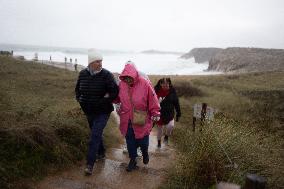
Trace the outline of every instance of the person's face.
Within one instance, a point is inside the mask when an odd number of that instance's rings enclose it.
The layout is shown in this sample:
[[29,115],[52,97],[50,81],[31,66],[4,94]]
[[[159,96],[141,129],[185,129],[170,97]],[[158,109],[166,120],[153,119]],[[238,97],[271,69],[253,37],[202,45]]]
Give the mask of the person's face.
[[168,90],[169,88],[169,83],[167,81],[163,81],[162,83],[161,81],[161,88],[165,90]]
[[130,85],[134,83],[134,79],[132,77],[126,76],[123,78],[124,82],[125,82],[129,85]]
[[93,62],[89,64],[90,69],[91,69],[95,71],[100,71],[102,68],[102,60],[97,60],[93,61]]

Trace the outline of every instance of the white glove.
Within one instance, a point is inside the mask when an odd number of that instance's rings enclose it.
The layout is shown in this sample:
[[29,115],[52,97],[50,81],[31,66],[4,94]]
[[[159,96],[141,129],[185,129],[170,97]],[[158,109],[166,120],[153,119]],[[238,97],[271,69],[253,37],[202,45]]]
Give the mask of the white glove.
[[109,93],[106,93],[104,96],[104,98],[108,98],[109,97]]
[[151,119],[152,121],[156,122],[160,120],[160,116],[152,116]]

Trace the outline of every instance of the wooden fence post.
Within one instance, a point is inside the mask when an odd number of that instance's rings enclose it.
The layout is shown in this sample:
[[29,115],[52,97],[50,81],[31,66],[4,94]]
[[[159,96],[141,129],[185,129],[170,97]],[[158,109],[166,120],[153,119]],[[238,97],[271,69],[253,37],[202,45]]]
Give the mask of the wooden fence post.
[[196,120],[196,117],[193,117],[193,132],[195,132],[196,122],[197,118]]
[[200,130],[201,132],[204,125],[204,122],[206,118],[207,104],[208,103],[202,103],[201,117],[201,121],[200,125],[201,125]]
[[205,119],[207,107],[207,103],[202,103],[201,117],[201,121],[204,121]]
[[200,104],[194,104],[193,109],[193,132],[195,131],[197,124],[197,120],[200,119],[200,129],[199,129],[201,132],[206,120],[210,121],[214,119],[214,113],[218,112],[217,111],[217,109],[213,109],[212,107],[208,106],[208,104],[207,103],[204,103]]

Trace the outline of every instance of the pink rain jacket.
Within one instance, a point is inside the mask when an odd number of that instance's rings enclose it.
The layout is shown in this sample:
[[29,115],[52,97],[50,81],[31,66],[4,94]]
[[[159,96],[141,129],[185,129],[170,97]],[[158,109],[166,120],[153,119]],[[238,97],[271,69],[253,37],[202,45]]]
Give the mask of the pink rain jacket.
[[120,117],[120,129],[121,133],[125,136],[127,132],[128,126],[128,121],[133,119],[133,108],[130,100],[129,93],[132,95],[132,101],[135,109],[140,110],[147,111],[148,113],[146,123],[142,128],[142,126],[132,125],[136,139],[140,139],[145,136],[149,135],[152,129],[152,123],[151,116],[159,116],[160,105],[155,92],[150,82],[138,74],[136,69],[133,64],[126,64],[125,67],[120,76],[120,80],[124,76],[129,76],[134,79],[134,83],[132,87],[128,86],[129,85],[122,80],[119,84],[119,94],[116,103],[121,102],[120,109],[118,113]]

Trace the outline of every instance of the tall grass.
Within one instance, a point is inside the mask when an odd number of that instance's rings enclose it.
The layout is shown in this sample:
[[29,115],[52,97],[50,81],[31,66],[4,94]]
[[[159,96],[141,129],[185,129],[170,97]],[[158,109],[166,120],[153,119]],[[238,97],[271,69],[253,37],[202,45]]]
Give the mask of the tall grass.
[[[77,78],[77,74],[72,72],[36,63],[17,61],[11,58],[0,57],[0,73],[1,77],[0,84],[0,144],[0,188],[15,188],[21,181],[24,178],[40,179],[51,170],[57,170],[80,161],[85,157],[89,134],[89,130],[86,119],[74,97],[74,89]],[[113,119],[111,119],[106,130],[105,134],[107,146],[112,146],[116,144],[120,141],[119,133]]]
[[[246,74],[225,76],[211,76],[196,78],[191,81],[192,90],[201,90],[201,95],[182,96],[180,100],[182,112],[182,117],[174,131],[174,143],[177,148],[178,157],[176,166],[169,171],[168,180],[162,188],[214,188],[213,186],[220,181],[224,181],[236,183],[242,185],[246,174],[249,173],[255,173],[268,179],[268,188],[280,188],[284,186],[284,180],[282,176],[284,171],[283,150],[284,143],[283,136],[283,98],[284,86],[283,73],[279,72],[269,72],[265,73]],[[214,108],[218,108],[219,112],[215,117],[214,121],[207,123],[203,126],[202,131],[199,131],[200,125],[198,122],[196,132],[192,132],[192,104],[205,102]],[[179,86],[184,86],[189,81],[185,78],[180,78],[173,81]],[[189,89],[185,86],[183,93]]]

